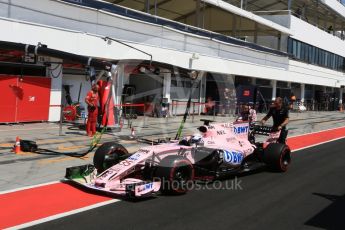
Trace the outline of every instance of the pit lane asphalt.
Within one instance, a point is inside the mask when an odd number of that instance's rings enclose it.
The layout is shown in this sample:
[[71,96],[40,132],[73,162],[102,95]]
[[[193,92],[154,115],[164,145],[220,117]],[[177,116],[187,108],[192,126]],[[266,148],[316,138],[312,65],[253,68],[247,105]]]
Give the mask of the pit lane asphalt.
[[[42,224],[31,227],[33,229],[156,229],[281,229],[345,229],[345,217],[344,213],[345,205],[345,140],[343,139],[293,153],[293,161],[288,172],[283,174],[264,171],[250,175],[240,177],[242,190],[220,190],[214,189],[194,190],[182,196],[163,196],[138,202],[123,201]],[[231,179],[221,182],[230,185]]]

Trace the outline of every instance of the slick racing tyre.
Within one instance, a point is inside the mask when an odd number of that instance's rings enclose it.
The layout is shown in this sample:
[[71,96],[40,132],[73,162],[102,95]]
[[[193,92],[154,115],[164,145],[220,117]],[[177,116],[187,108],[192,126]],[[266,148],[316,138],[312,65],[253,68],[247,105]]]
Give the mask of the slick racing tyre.
[[193,166],[189,160],[184,157],[180,156],[166,156],[159,164],[155,172],[155,176],[161,180],[161,192],[165,194],[183,194],[187,192],[189,188],[188,184],[193,182],[194,177],[194,170]]
[[278,143],[270,143],[264,151],[263,158],[263,160],[269,168],[275,171],[282,172],[283,172],[287,171],[288,167],[291,162],[291,151],[289,147],[287,145]]
[[123,157],[124,156],[128,155],[128,151],[121,145],[114,142],[107,142],[103,144],[96,150],[93,160],[94,165],[97,170],[98,174],[118,163]]

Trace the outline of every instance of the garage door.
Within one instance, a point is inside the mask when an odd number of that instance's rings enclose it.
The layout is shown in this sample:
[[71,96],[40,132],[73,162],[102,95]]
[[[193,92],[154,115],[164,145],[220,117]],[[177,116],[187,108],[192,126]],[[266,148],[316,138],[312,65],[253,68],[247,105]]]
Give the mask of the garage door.
[[1,97],[0,102],[0,107],[1,111],[6,111],[0,115],[0,123],[15,122],[21,122],[44,121],[48,121],[49,110],[51,79],[44,77],[36,77],[26,76],[22,77],[16,76],[8,76],[0,75],[0,88],[3,88],[5,92],[4,97]]
[[0,76],[0,88],[2,92],[1,91],[0,102],[0,122],[14,122],[16,119],[16,96],[19,92],[19,87],[18,89],[17,82],[18,78],[15,76]]

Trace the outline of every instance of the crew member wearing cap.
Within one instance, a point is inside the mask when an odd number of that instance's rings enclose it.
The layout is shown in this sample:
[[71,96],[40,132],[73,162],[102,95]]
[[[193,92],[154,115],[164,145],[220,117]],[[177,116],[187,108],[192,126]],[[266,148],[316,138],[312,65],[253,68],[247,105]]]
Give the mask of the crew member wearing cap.
[[91,137],[96,133],[96,128],[98,113],[98,103],[99,99],[98,90],[99,88],[97,84],[93,84],[91,89],[87,94],[85,101],[88,107],[88,117],[86,127],[87,135]]

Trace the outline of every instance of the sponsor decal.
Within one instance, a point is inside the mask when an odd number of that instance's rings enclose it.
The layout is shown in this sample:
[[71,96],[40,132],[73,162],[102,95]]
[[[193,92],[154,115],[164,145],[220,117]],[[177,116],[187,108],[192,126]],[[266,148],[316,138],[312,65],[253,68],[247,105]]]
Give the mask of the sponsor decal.
[[242,163],[244,157],[243,156],[241,152],[233,151],[228,151],[224,150],[224,160],[226,163],[237,164],[241,164],[241,161]]
[[208,129],[214,129],[216,128],[212,125],[208,126]]
[[224,130],[218,130],[217,133],[217,135],[225,135],[226,134]]
[[153,183],[149,183],[138,187],[138,192],[142,192],[148,190],[152,190],[153,188]]
[[215,143],[215,141],[207,141],[207,144],[212,145],[216,144]]
[[233,142],[237,141],[235,137],[229,137],[231,138],[226,138],[226,141],[229,142]]
[[139,148],[138,153],[142,153],[146,154],[150,153],[151,150],[144,149],[140,149]]
[[137,160],[140,158],[141,154],[137,153],[135,154],[134,154],[129,157],[128,156],[128,160],[136,161]]
[[103,179],[104,179],[110,175],[112,175],[114,172],[116,174],[118,172],[112,169],[110,169],[104,173],[98,178]]
[[231,123],[225,123],[221,125],[221,126],[225,128],[229,128],[233,127],[233,124]]
[[244,90],[243,92],[243,96],[250,96],[250,90]]
[[119,165],[126,166],[124,167],[130,166],[133,162],[133,160],[131,160],[128,158],[124,160],[119,163]]
[[234,133],[237,134],[243,134],[248,133],[249,129],[249,128],[248,124],[247,126],[242,126],[234,127]]
[[245,143],[242,141],[238,141],[239,144],[242,148]]

